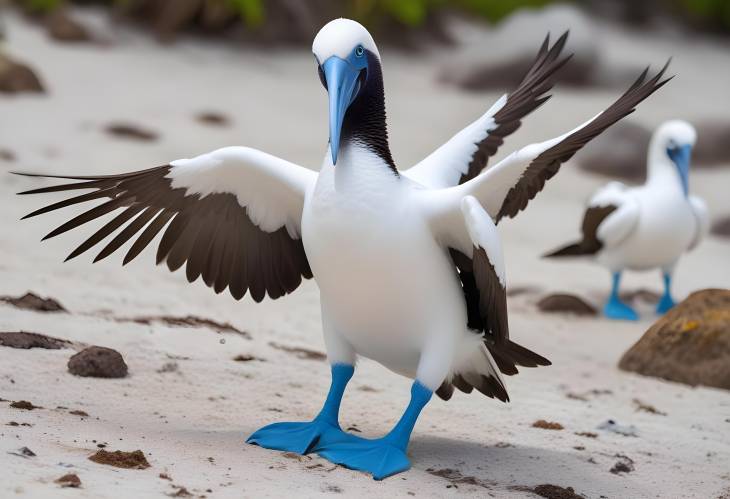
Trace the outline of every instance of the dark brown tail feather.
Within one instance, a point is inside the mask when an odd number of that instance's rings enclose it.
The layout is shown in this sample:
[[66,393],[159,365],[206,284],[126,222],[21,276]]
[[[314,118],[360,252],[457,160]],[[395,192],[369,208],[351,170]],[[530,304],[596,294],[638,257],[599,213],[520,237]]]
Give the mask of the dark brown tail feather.
[[579,256],[592,255],[596,253],[593,248],[589,248],[582,244],[582,242],[578,242],[576,243],[572,243],[550,252],[543,255],[543,258],[553,258],[566,257]]

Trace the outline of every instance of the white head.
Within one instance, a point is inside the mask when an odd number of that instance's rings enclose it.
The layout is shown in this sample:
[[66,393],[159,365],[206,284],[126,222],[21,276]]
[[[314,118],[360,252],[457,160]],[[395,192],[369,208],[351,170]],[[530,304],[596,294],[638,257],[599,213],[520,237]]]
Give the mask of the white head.
[[691,153],[696,141],[697,135],[693,126],[688,122],[681,120],[672,120],[664,123],[655,131],[650,142],[648,163],[649,177],[658,176],[674,175],[681,183],[684,194],[688,196],[688,181]]
[[365,89],[370,80],[370,73],[380,75],[380,57],[372,36],[360,23],[347,19],[336,19],[326,24],[315,37],[312,47],[313,53],[317,61],[320,78],[329,95],[329,112],[330,150],[333,164],[336,165],[344,119],[349,108]]

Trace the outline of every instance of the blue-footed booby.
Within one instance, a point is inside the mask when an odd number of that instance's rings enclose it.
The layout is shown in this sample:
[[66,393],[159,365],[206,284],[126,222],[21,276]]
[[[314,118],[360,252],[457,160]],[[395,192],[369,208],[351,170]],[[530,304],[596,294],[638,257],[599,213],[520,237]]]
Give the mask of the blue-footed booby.
[[603,310],[605,316],[613,319],[638,320],[637,312],[619,298],[620,281],[623,270],[643,271],[661,269],[665,289],[656,308],[656,313],[663,314],[675,305],[671,292],[672,273],[681,255],[694,248],[709,230],[709,219],[705,201],[689,194],[689,175],[691,152],[696,140],[696,130],[686,121],[674,120],[663,123],[655,132],[650,142],[647,159],[647,180],[643,186],[628,187],[618,181],[611,182],[597,191],[589,201],[582,223],[582,239],[545,255],[552,257],[590,256],[612,272],[612,290]]
[[[416,420],[434,392],[447,401],[456,389],[469,394],[474,389],[491,398],[509,401],[502,374],[515,375],[519,367],[549,366],[549,360],[510,340],[507,317],[505,265],[496,223],[523,210],[567,159],[594,137],[626,115],[664,83],[662,71],[648,79],[646,70],[614,104],[573,130],[547,141],[525,146],[483,172],[505,137],[520,127],[521,119],[548,99],[554,74],[568,59],[560,57],[567,33],[551,46],[547,37],[527,74],[515,90],[500,98],[488,111],[421,162],[406,171],[398,170],[390,152],[387,132],[381,57],[370,33],[357,22],[340,18],[325,25],[314,39],[313,51],[319,76],[329,98],[329,143],[319,173],[248,147],[228,147],[147,170],[111,176],[65,177],[79,182],[34,189],[25,194],[73,190],[91,191],[31,212],[30,216],[97,199],[106,201],[53,230],[49,238],[113,212],[119,213],[69,255],[75,257],[111,236],[95,260],[106,257],[136,236],[123,262],[133,259],[162,231],[156,259],[174,271],[184,265],[190,282],[200,277],[218,293],[227,288],[236,299],[248,292],[256,302],[293,292],[304,278],[315,278],[320,290],[323,332],[333,380],[321,411],[311,421],[276,423],[257,430],[247,441],[267,448],[302,453],[317,453],[333,462],[383,478],[407,469],[410,464],[405,452]],[[361,355],[413,380],[409,404],[393,429],[380,439],[363,439],[340,430],[338,417],[341,399]]]

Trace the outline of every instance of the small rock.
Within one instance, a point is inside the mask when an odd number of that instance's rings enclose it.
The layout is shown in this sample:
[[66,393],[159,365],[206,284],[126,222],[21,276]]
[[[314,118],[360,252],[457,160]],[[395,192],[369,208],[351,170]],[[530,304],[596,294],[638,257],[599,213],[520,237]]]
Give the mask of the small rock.
[[179,365],[175,362],[166,362],[161,368],[156,371],[159,373],[171,373],[178,372],[179,370]]
[[141,450],[136,450],[132,452],[116,451],[111,452],[101,449],[88,458],[92,461],[101,464],[130,469],[145,469],[151,467],[144,454]]
[[0,332],[0,346],[21,349],[30,349],[34,348],[51,349],[59,349],[66,348],[71,344],[68,341],[48,336],[35,333],[21,332]]
[[30,402],[28,401],[22,400],[20,401],[16,401],[11,403],[10,406],[12,408],[26,410],[31,410],[38,409],[42,408],[40,406],[36,406]]
[[46,19],[46,27],[50,36],[56,40],[64,42],[83,42],[90,41],[91,37],[87,29],[82,25],[71,17],[67,11],[61,8],[55,9]]
[[232,359],[237,362],[265,361],[265,359],[261,358],[248,354],[239,354]]
[[718,236],[726,238],[730,238],[730,216],[728,216],[718,220],[712,224],[711,231],[712,234]]
[[19,93],[23,92],[36,93],[44,93],[45,91],[39,78],[31,68],[21,63],[17,62],[1,53],[0,54],[0,93]]
[[42,312],[66,312],[66,309],[56,300],[52,298],[43,298],[31,292],[29,292],[24,295],[18,297],[4,296],[0,296],[0,301],[7,303],[18,308]]
[[568,313],[583,316],[593,316],[597,315],[597,310],[592,306],[577,296],[563,293],[557,293],[543,297],[537,304],[539,310],[549,313]]
[[565,487],[549,484],[542,484],[533,488],[532,491],[537,495],[549,499],[584,499],[584,496],[577,494],[572,487]]
[[225,127],[230,126],[230,119],[225,115],[221,113],[208,111],[210,112],[202,112],[196,115],[196,120],[203,124],[221,127]]
[[122,123],[112,123],[105,128],[105,131],[109,134],[117,137],[140,141],[147,142],[152,142],[158,140],[158,133],[144,129],[135,125]]
[[588,432],[582,431],[584,432],[575,432],[575,435],[580,436],[587,438],[592,438],[594,439],[598,437],[598,434],[594,432]]
[[535,421],[532,425],[532,427],[549,430],[562,430],[565,428],[560,423],[547,421],[542,419]]
[[68,363],[68,369],[70,373],[79,376],[87,377],[110,378],[122,378],[126,377],[128,373],[128,369],[121,354],[113,349],[103,347],[93,346],[84,349],[71,357]]
[[36,457],[36,455],[32,450],[27,447],[22,447],[16,451],[11,451],[7,453],[13,455],[26,458],[35,457]]
[[609,471],[614,474],[629,473],[634,471],[635,469],[633,460],[623,455],[616,455],[619,459]]
[[653,376],[694,386],[702,385],[730,390],[730,290],[716,289],[708,289],[693,293],[654,323],[638,342],[625,353],[619,363],[621,369],[649,376]]
[[67,474],[54,481],[59,484],[64,488],[77,488],[81,487],[82,483],[78,475],[74,474]]
[[609,419],[597,427],[598,429],[615,433],[625,436],[636,437],[638,436],[638,429],[633,425],[622,425],[611,419]]
[[89,415],[86,411],[80,410],[72,410],[68,412],[70,413],[68,414],[76,415],[82,417],[89,417]]
[[637,183],[642,182],[646,177],[646,166],[648,145],[651,137],[651,132],[646,128],[634,122],[624,120],[611,127],[591,142],[591,146],[581,150],[575,157],[579,167],[585,171],[614,179],[620,179]]

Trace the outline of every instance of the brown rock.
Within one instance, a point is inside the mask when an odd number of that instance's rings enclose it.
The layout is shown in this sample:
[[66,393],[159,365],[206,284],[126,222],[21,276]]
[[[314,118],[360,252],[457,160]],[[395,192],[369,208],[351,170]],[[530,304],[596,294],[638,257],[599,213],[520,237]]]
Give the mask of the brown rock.
[[543,312],[554,313],[569,313],[581,316],[594,316],[598,313],[594,307],[575,295],[561,293],[557,293],[543,297],[537,304],[538,308]]
[[67,11],[63,9],[55,9],[46,19],[46,27],[50,36],[56,40],[64,42],[85,42],[91,40],[91,36],[85,27],[71,17]]
[[641,339],[626,352],[618,364],[621,369],[649,376],[653,376],[694,386],[699,385],[730,389],[730,290],[716,289],[708,289],[693,293],[661,318],[643,335]]
[[135,125],[124,123],[110,123],[104,130],[109,134],[117,137],[146,142],[152,142],[158,140],[158,134],[154,132]]
[[572,487],[563,487],[551,484],[542,484],[535,487],[531,490],[537,495],[549,499],[584,499],[584,496],[577,494]]
[[643,182],[646,176],[646,161],[651,132],[644,127],[636,123],[628,121],[621,121],[607,130],[590,143],[590,147],[586,147],[576,154],[576,159],[581,169],[593,173],[616,179],[616,178],[634,182]]
[[7,303],[18,308],[42,312],[66,312],[66,310],[59,302],[52,298],[43,298],[31,292],[29,292],[19,297],[0,296],[0,301]]
[[77,488],[81,487],[82,483],[78,475],[74,474],[67,474],[54,481],[62,486],[60,487],[69,488]]
[[44,93],[45,91],[39,78],[31,68],[8,57],[0,53],[0,93],[18,93],[22,92],[39,93]]
[[59,349],[66,348],[71,344],[68,341],[48,336],[35,333],[23,332],[0,332],[0,346],[21,349],[43,348],[44,349]]
[[532,427],[549,430],[563,430],[564,428],[562,424],[556,422],[552,422],[544,420],[545,419],[541,419],[536,421],[532,425]]
[[116,451],[111,452],[101,449],[88,458],[92,461],[101,464],[130,469],[145,469],[151,467],[144,454],[141,450],[136,450],[132,452]]
[[711,233],[721,237],[730,238],[730,216],[721,219],[714,222],[711,228]]
[[15,401],[10,404],[11,409],[12,408],[26,410],[32,410],[42,408],[38,406],[36,406],[30,402],[28,401],[22,400],[20,401]]
[[106,378],[125,378],[129,370],[121,354],[113,349],[97,346],[93,346],[85,349],[72,356],[68,363],[68,371],[76,376]]

